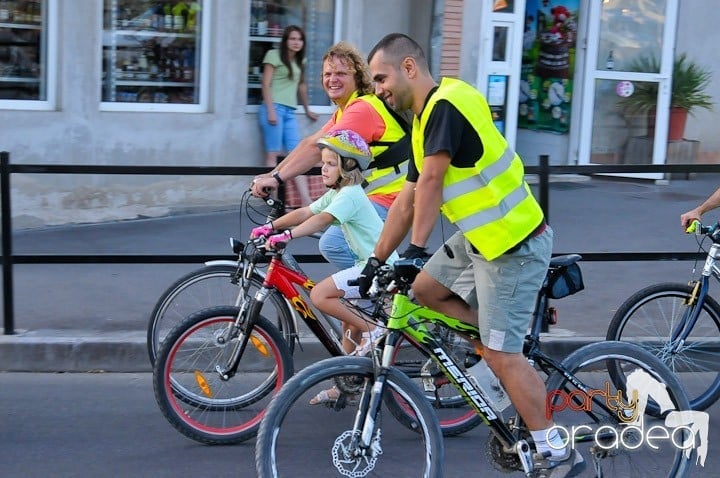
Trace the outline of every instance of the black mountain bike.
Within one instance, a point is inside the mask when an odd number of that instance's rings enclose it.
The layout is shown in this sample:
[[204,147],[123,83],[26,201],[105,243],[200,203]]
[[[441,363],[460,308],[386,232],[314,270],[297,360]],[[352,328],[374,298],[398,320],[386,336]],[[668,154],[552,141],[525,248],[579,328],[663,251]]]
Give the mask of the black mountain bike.
[[[261,422],[256,444],[256,468],[260,478],[295,476],[298,464],[294,452],[299,447],[327,450],[326,459],[313,461],[312,467],[317,476],[408,476],[440,477],[443,473],[444,447],[436,414],[422,389],[391,363],[401,338],[409,340],[431,357],[436,370],[454,384],[474,412],[489,426],[492,434],[485,451],[495,467],[505,471],[520,471],[531,477],[543,476],[543,470],[536,468],[531,437],[521,418],[516,415],[506,418],[491,403],[486,392],[474,382],[435,333],[435,325],[475,338],[479,336],[477,328],[417,305],[408,298],[411,283],[422,266],[421,262],[401,260],[381,271],[377,312],[388,294],[392,294],[393,306],[386,325],[388,332],[381,347],[370,357],[337,357],[323,360],[300,371],[284,385],[271,402]],[[547,405],[562,436],[582,454],[587,464],[585,476],[676,478],[686,476],[692,458],[668,440],[654,442],[655,450],[645,443],[642,429],[628,427],[628,421],[640,415],[645,428],[661,424],[669,410],[688,410],[688,400],[677,378],[658,358],[639,346],[624,342],[594,343],[581,347],[560,362],[543,353],[540,338],[542,316],[547,310],[548,288],[554,277],[561,275],[580,258],[577,254],[552,259],[547,279],[537,298],[531,329],[526,338],[524,352],[531,364],[547,377]],[[308,424],[308,401],[320,390],[327,388],[329,381],[341,390],[341,397],[329,406],[327,418],[320,424]],[[647,383],[655,384],[645,407],[628,400],[628,390],[647,390]],[[680,429],[675,437],[686,437],[685,431]]]

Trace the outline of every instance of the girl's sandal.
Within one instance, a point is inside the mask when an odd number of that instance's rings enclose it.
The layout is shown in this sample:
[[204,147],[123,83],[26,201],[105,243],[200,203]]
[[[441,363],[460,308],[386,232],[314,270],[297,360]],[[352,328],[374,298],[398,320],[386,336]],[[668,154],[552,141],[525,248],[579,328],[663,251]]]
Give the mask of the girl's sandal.
[[332,388],[325,390],[320,391],[316,396],[311,399],[309,403],[312,405],[327,404],[333,404],[337,402],[340,397],[340,392],[337,387],[333,386]]

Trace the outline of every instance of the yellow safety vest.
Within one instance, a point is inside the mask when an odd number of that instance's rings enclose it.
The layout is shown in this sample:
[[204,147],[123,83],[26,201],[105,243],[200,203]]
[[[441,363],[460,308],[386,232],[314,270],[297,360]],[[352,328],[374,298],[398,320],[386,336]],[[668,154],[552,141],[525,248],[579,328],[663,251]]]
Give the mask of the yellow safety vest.
[[[396,193],[400,191],[405,181],[410,153],[410,141],[409,128],[403,128],[402,124],[403,120],[397,116],[382,100],[373,94],[358,96],[356,91],[346,105],[345,109],[355,101],[364,101],[374,108],[385,124],[385,130],[381,139],[368,143],[374,160],[363,174],[365,179],[364,190],[367,195]],[[342,116],[342,110],[338,109],[332,117],[336,124]]]
[[422,171],[424,156],[424,134],[428,119],[439,99],[449,101],[469,122],[482,140],[483,154],[475,163],[474,167],[460,168],[450,165],[443,179],[443,203],[440,211],[461,230],[468,241],[488,260],[493,260],[525,239],[543,221],[543,213],[524,178],[524,167],[520,158],[509,146],[507,142],[494,125],[486,100],[476,89],[461,80],[444,78],[429,100],[419,118],[414,119],[412,133],[412,143],[414,158],[418,171]]

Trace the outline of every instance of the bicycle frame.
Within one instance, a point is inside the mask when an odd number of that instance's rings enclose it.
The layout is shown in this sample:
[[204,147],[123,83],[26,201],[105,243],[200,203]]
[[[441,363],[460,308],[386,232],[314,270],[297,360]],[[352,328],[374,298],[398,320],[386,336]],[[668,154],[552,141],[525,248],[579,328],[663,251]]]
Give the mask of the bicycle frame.
[[[273,255],[265,275],[263,286],[256,294],[254,299],[259,305],[263,304],[272,290],[277,290],[292,306],[302,320],[333,357],[346,354],[338,337],[343,335],[331,321],[330,318],[318,311],[318,315],[324,320],[320,320],[297,287],[309,293],[315,285],[315,282],[308,278],[295,263],[286,264],[283,251],[277,251]],[[323,325],[323,321],[330,329]]]

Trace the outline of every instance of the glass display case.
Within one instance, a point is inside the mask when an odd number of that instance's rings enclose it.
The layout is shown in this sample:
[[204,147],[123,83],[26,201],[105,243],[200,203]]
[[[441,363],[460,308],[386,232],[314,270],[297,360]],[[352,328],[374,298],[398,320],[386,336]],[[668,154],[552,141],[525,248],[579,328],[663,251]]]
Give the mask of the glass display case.
[[249,24],[248,87],[248,105],[259,105],[262,101],[261,83],[262,79],[262,61],[267,51],[274,48],[280,48],[281,37],[285,28],[290,25],[297,25],[303,29],[306,37],[305,56],[306,61],[305,74],[309,100],[312,105],[329,105],[329,101],[321,86],[322,57],[325,52],[335,41],[335,0],[278,0],[274,1],[258,0],[250,0]]
[[45,19],[46,11],[44,0],[0,0],[0,100],[47,100],[47,79],[44,73],[47,61],[46,40],[47,31]]
[[105,0],[104,10],[102,95],[101,102],[108,103],[126,103],[139,104],[138,109],[157,109],[150,106],[168,104],[201,105],[202,56],[201,41],[202,35],[201,20],[205,5],[200,1]]

